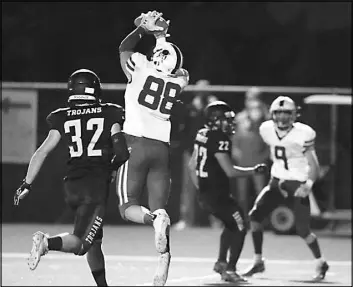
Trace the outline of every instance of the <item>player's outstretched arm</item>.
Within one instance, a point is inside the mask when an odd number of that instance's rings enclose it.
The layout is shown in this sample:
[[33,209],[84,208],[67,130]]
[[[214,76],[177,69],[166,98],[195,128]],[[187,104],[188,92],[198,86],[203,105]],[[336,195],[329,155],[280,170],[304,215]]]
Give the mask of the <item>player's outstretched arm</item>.
[[57,130],[51,129],[48,134],[47,137],[40,147],[36,150],[31,159],[29,165],[26,176],[21,185],[17,190],[15,194],[14,201],[15,205],[18,205],[20,200],[26,196],[29,193],[31,185],[34,180],[39,172],[47,156],[57,145],[60,141],[61,137],[60,132]]
[[120,166],[124,164],[129,158],[130,157],[130,153],[127,144],[124,133],[122,131],[121,127],[119,123],[115,123],[112,127],[111,131],[111,135],[114,153],[114,156],[112,161],[112,165],[114,170],[118,170]]
[[312,189],[312,187],[314,183],[318,178],[320,173],[320,167],[316,152],[314,147],[311,147],[304,152],[304,154],[308,161],[309,167],[309,173],[307,181],[305,183],[301,184],[294,194],[294,196],[300,197],[304,197],[308,196]]
[[247,176],[251,175],[255,173],[263,172],[267,169],[265,164],[260,164],[253,167],[244,167],[234,166],[230,156],[228,154],[224,153],[216,153],[215,156],[218,162],[228,177],[234,177]]
[[140,25],[124,38],[119,47],[120,61],[121,66],[123,70],[129,81],[131,80],[131,75],[126,66],[128,60],[133,53],[135,48],[137,44],[145,33],[163,30],[163,28],[156,25],[156,21],[163,15],[155,11],[151,12],[151,11],[145,14],[142,14],[142,19]]
[[193,152],[193,153],[189,162],[188,167],[190,171],[190,175],[193,183],[198,190],[199,186],[198,179],[196,174],[197,160],[197,152],[195,148]]

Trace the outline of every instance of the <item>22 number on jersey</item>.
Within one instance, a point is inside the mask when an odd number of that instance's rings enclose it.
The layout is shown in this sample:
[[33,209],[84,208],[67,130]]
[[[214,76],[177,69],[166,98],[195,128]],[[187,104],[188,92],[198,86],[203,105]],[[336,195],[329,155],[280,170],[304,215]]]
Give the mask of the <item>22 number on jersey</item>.
[[202,178],[207,178],[208,176],[208,172],[204,170],[206,161],[207,159],[207,149],[203,146],[201,146],[197,144],[195,144],[194,147],[196,151],[197,158],[196,175],[201,177]]

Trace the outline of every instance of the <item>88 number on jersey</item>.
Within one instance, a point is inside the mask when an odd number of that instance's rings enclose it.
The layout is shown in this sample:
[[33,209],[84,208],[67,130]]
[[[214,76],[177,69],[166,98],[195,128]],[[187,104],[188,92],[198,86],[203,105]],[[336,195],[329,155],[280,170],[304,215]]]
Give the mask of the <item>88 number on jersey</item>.
[[171,111],[172,107],[175,102],[177,97],[181,91],[181,87],[177,84],[170,82],[165,82],[163,79],[152,76],[148,76],[142,90],[139,95],[138,100],[139,104],[148,108],[152,110],[158,111],[162,114],[170,116]]

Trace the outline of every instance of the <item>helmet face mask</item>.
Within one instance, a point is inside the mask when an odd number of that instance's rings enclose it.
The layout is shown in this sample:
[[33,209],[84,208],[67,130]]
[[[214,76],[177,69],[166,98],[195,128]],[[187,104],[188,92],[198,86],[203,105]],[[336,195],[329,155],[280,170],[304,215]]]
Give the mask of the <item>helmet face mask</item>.
[[76,71],[69,77],[68,84],[68,93],[69,97],[68,100],[69,104],[95,103],[100,101],[101,91],[101,85],[100,80],[96,74],[90,70],[85,69],[81,69]]
[[224,102],[220,101],[215,101],[208,105],[205,110],[206,121],[206,125],[212,130],[220,130],[226,134],[231,135],[235,133],[235,112],[231,109],[229,105]]
[[157,44],[153,50],[151,61],[157,71],[168,74],[172,74],[178,69],[182,67],[183,62],[181,53],[179,49],[174,44],[164,41],[166,42],[161,42]]

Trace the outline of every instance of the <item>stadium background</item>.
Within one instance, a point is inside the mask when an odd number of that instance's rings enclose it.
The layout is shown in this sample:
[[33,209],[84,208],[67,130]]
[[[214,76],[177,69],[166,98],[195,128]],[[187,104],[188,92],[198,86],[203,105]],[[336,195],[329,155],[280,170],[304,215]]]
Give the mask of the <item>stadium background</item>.
[[[117,50],[119,43],[133,28],[133,19],[142,12],[155,9],[162,11],[167,19],[171,19],[170,39],[180,47],[184,54],[185,66],[190,72],[192,85],[199,79],[208,79],[212,84],[227,85],[351,87],[351,3],[346,2],[334,3],[300,3],[205,3],[201,2],[179,3],[174,2],[152,3],[58,3],[2,2],[2,81],[31,82],[66,82],[69,74],[79,68],[88,68],[97,72],[103,83],[126,83],[125,78],[119,64]],[[65,154],[65,147],[61,145],[48,157],[34,185],[32,195],[21,204],[21,210],[12,207],[13,193],[22,179],[27,168],[25,164],[2,164],[2,222],[71,222],[70,213],[66,213],[62,190],[62,180],[65,170],[65,163],[62,159]],[[336,208],[351,209],[351,107],[340,107],[338,120],[337,157],[338,164],[335,168]],[[323,165],[328,163],[329,128],[329,107],[303,107],[302,120],[312,125],[317,130],[319,159]],[[48,130],[45,118],[52,110],[65,105],[67,97],[64,90],[40,90],[38,94],[37,145],[43,142]],[[172,191],[168,209],[174,223],[178,218],[179,214],[181,138],[174,132],[172,156],[173,180]],[[244,95],[240,93],[216,93],[219,98],[226,100],[238,111],[242,109]],[[107,223],[123,223],[117,211],[117,197],[112,193],[109,203]],[[123,104],[123,92],[105,91],[105,100]],[[298,104],[302,104],[305,94],[292,95]],[[276,95],[266,93],[265,100],[269,104]],[[192,95],[184,92],[183,99],[188,102]],[[146,36],[146,43],[152,40]]]

